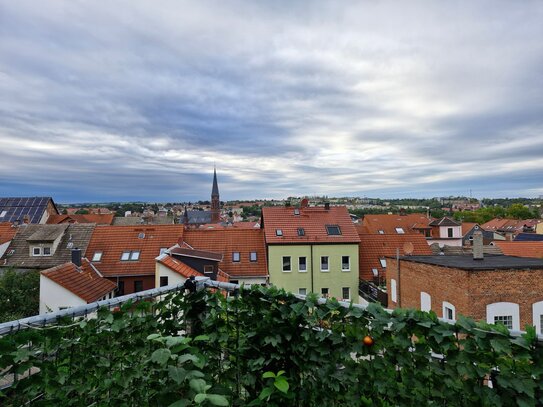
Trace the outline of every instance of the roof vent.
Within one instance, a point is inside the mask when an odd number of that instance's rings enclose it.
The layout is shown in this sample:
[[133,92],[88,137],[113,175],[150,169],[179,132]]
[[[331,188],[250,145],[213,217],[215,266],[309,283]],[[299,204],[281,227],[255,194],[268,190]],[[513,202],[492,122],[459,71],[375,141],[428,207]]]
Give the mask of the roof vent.
[[324,206],[325,210],[329,210],[330,208],[330,203],[328,202],[326,202]]
[[144,239],[145,238],[145,234],[144,232],[140,232],[138,235],[139,240],[140,239]]

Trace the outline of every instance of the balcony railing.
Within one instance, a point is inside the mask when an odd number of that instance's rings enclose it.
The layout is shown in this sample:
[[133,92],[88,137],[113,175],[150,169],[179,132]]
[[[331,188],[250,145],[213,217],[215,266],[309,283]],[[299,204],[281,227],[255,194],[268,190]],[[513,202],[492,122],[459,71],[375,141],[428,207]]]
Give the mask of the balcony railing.
[[379,286],[372,282],[364,280],[359,280],[359,294],[365,299],[370,302],[377,302],[381,304],[385,309],[388,305],[388,297],[386,292],[382,290]]
[[435,314],[412,310],[387,311],[374,303],[367,307],[309,296],[294,295],[280,290],[256,286],[249,288],[202,278],[176,287],[165,287],[0,325],[0,401],[1,406],[23,405],[96,406],[114,405],[151,406],[212,405],[293,406],[425,405],[434,404],[453,406],[540,405],[543,401],[543,340],[531,328],[525,333],[510,333],[505,327],[489,325],[462,318],[452,325],[438,319]]

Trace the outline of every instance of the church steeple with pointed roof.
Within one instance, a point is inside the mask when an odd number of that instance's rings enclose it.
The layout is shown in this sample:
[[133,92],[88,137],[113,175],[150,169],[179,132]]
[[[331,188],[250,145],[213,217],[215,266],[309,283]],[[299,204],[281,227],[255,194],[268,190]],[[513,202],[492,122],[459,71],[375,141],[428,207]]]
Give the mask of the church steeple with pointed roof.
[[220,223],[220,201],[218,184],[217,179],[216,169],[214,166],[214,173],[212,190],[211,195],[211,223]]

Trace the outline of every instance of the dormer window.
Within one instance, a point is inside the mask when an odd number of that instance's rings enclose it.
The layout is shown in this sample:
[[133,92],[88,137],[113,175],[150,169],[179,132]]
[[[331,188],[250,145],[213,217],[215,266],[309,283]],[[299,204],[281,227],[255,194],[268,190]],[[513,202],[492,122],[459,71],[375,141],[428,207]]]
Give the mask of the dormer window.
[[51,247],[44,247],[43,250],[43,256],[51,256]]
[[94,253],[91,261],[93,262],[97,262],[101,261],[102,255],[103,252],[99,251],[98,251]]
[[398,228],[395,228],[396,232],[399,234],[405,234],[404,229],[400,227],[396,227]]
[[339,226],[337,225],[326,225],[327,234],[330,235],[341,235],[341,231]]
[[304,228],[298,228],[297,231],[298,236],[305,236],[305,232]]
[[276,229],[276,236],[283,236],[283,232],[282,229]]
[[32,255],[35,256],[41,256],[41,248],[39,247],[33,247],[32,250]]

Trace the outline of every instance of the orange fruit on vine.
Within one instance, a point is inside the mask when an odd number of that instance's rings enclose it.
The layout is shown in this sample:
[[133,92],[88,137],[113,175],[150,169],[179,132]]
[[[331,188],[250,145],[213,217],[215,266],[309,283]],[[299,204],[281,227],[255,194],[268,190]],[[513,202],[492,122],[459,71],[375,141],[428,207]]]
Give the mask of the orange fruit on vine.
[[368,335],[366,335],[363,339],[363,343],[364,345],[369,347],[373,345],[374,343],[374,341],[372,337]]

